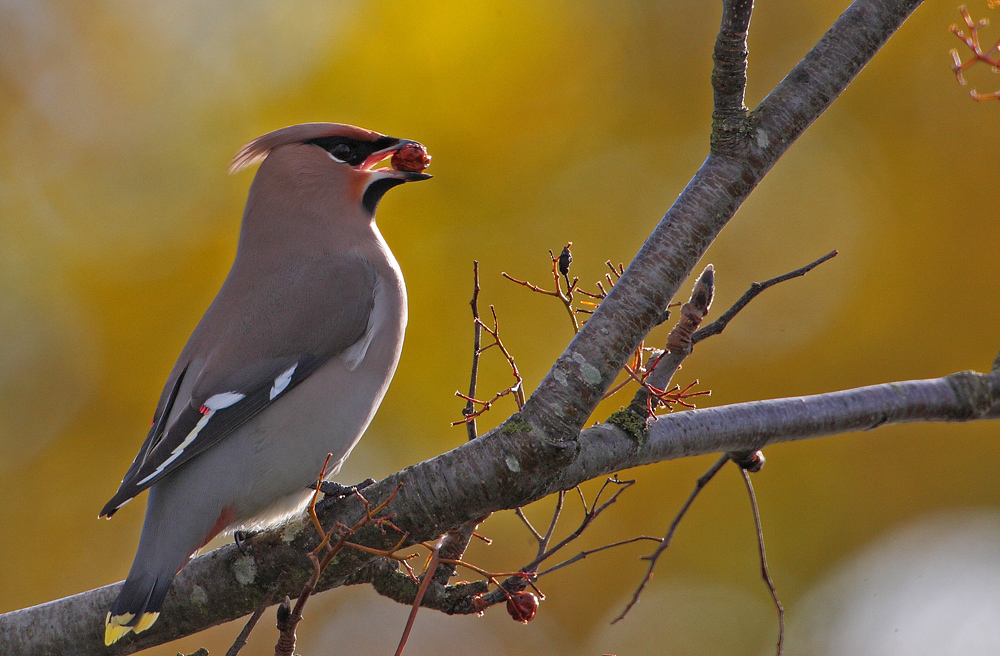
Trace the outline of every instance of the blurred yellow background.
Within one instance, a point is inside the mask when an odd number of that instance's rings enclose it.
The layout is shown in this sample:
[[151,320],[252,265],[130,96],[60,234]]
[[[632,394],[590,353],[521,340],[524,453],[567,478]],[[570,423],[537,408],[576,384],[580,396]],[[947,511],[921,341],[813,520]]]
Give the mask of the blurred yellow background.
[[[574,242],[574,274],[589,283],[603,276],[605,259],[627,262],[708,152],[711,52],[719,18],[718,2],[194,2],[108,1],[100,3],[0,0],[0,522],[0,611],[14,610],[123,579],[137,545],[144,503],[128,505],[110,523],[95,519],[139,448],[167,372],[229,268],[251,172],[228,178],[224,168],[239,145],[271,129],[306,121],[341,121],[424,142],[433,156],[433,182],[392,191],[379,208],[379,225],[402,266],[409,290],[410,322],[401,364],[381,410],[341,477],[347,482],[384,475],[463,442],[455,390],[467,386],[471,344],[471,261],[481,260],[483,305],[496,304],[504,337],[531,391],[572,335],[562,307],[501,279],[500,272],[548,283],[548,250]],[[1000,347],[1000,195],[996,183],[1000,103],[973,103],[949,71],[955,4],[935,1],[920,9],[851,87],[778,164],[706,255],[717,271],[716,316],[754,281],[784,273],[837,248],[842,254],[810,275],[765,293],[723,335],[699,346],[676,380],[700,379],[712,405],[986,369]],[[917,653],[973,609],[1000,611],[1000,553],[1000,496],[998,426],[979,424],[906,426],[769,448],[767,468],[755,476],[773,576],[788,610],[789,645],[802,654],[852,653],[846,637],[874,630],[870,653]],[[772,652],[777,626],[758,568],[749,507],[735,469],[727,468],[695,504],[634,616],[609,628],[642,574],[644,546],[603,553],[540,581],[548,597],[530,626],[515,625],[499,607],[482,619],[421,614],[407,654],[437,653],[458,642],[481,654],[760,654]],[[357,588],[315,598],[300,631],[300,653],[392,653],[407,611]],[[748,104],[755,105],[832,24],[847,2],[761,1],[752,20]],[[660,536],[711,456],[628,471],[640,481],[570,552],[643,533]],[[533,542],[514,517],[504,514],[483,525],[495,546],[475,546],[469,558],[493,571],[514,568],[532,559]],[[233,623],[148,653],[224,652],[243,624]],[[484,395],[509,384],[506,366],[489,351],[480,384]],[[244,655],[272,653],[274,634],[269,612]],[[969,77],[982,92],[997,89],[1000,79],[978,71]],[[511,412],[506,400],[480,423],[484,431]],[[923,595],[945,605],[951,616],[917,604]],[[625,402],[625,395],[598,408],[600,420]],[[859,597],[890,618],[858,610]],[[550,501],[528,512],[543,523]],[[905,598],[917,609],[892,620]],[[871,590],[849,581],[890,581]],[[989,14],[984,2],[973,0],[973,15]],[[929,572],[950,573],[932,588]],[[905,556],[878,559],[891,546]]]

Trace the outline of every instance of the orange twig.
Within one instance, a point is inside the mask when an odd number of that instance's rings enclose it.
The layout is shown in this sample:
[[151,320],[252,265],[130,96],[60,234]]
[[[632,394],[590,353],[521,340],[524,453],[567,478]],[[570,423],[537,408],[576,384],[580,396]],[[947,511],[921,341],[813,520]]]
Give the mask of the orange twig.
[[[989,25],[988,19],[982,19],[977,22],[973,20],[965,6],[960,6],[959,11],[968,30],[968,34],[953,23],[950,27],[950,31],[960,39],[972,53],[972,57],[964,63],[957,48],[950,51],[953,59],[952,69],[959,84],[965,86],[967,82],[964,77],[964,71],[981,61],[992,68],[994,72],[1000,71],[1000,39],[985,51],[981,46],[979,30]],[[993,100],[1000,100],[1000,90],[987,94],[980,94],[974,88],[969,92],[973,99],[978,101]],[[992,56],[995,51],[998,56]]]
[[[333,455],[329,453],[317,479],[317,488],[312,497],[308,509],[311,520],[321,539],[320,543],[307,555],[313,566],[313,574],[303,587],[293,609],[288,598],[279,609],[278,620],[279,638],[275,648],[275,656],[289,656],[293,654],[296,641],[296,627],[301,620],[304,607],[318,584],[323,572],[341,550],[346,546],[359,546],[347,542],[348,537],[364,526],[371,524],[389,527],[399,531],[390,521],[391,516],[377,517],[388,505],[401,489],[402,484],[398,485],[385,501],[373,508],[363,496],[355,490],[355,494],[365,506],[365,516],[353,526],[348,528],[339,523],[328,532],[324,530],[315,510],[320,484],[324,480],[328,464]],[[330,544],[332,538],[339,530],[342,534],[334,544]],[[377,550],[371,550],[379,555],[392,557],[391,555]],[[321,560],[318,556],[325,548],[327,552]],[[405,534],[394,551],[405,541]]]
[[[572,306],[574,295],[577,290],[578,280],[575,276],[571,282],[568,276],[569,264],[572,260],[570,250],[573,242],[569,242],[564,248],[560,256],[556,256],[550,249],[549,251],[552,267],[552,273],[555,290],[547,290],[531,283],[526,280],[520,280],[504,272],[500,273],[504,278],[527,288],[533,292],[558,298],[563,304],[567,310],[573,326],[574,334],[579,333],[580,325],[576,316],[578,310]],[[560,268],[564,268],[564,276],[567,288],[564,293],[561,285]],[[564,261],[566,266],[561,266]]]

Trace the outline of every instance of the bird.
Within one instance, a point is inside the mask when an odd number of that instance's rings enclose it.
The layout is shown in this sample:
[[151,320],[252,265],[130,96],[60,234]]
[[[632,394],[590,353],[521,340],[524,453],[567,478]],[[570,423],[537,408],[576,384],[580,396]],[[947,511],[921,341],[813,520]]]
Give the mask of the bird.
[[[203,546],[220,533],[269,527],[303,509],[328,454],[332,454],[328,477],[337,472],[371,421],[398,365],[407,318],[406,291],[400,267],[375,224],[376,205],[391,187],[432,177],[422,172],[431,160],[422,144],[343,124],[311,123],[284,127],[245,144],[230,163],[231,174],[260,163],[248,193],[234,262],[220,290],[184,346],[163,388],[146,438],[117,491],[98,516],[108,518],[144,490],[150,490],[138,549],[125,583],[105,618],[105,644],[111,645],[129,633],[145,631],[157,620],[173,578]],[[391,167],[377,166],[391,156]]]

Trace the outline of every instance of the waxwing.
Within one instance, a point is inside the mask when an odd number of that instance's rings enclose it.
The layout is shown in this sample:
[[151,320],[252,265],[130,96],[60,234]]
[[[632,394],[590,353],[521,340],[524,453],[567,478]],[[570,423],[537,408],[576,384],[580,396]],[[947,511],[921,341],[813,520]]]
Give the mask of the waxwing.
[[[374,222],[375,209],[384,192],[399,184],[431,178],[421,171],[430,160],[420,144],[343,124],[317,123],[280,128],[249,143],[232,159],[231,173],[261,161],[249,192],[234,263],[219,292],[193,332],[167,380],[146,439],[113,498],[99,514],[108,518],[143,490],[150,489],[139,547],[127,579],[106,618],[105,641],[108,646],[130,632],[143,632],[156,621],[173,577],[201,547],[221,532],[262,528],[303,509],[328,453],[333,453],[329,474],[336,473],[374,416],[398,363],[407,316],[406,292],[400,269]],[[416,165],[375,168],[383,159],[409,151],[424,159]]]

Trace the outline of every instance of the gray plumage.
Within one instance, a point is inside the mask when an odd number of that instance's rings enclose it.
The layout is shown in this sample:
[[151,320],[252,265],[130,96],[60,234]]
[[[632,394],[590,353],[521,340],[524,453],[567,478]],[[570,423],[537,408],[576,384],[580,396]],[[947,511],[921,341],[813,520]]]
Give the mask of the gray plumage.
[[234,264],[218,294],[186,344],[164,387],[150,433],[116,494],[100,514],[107,517],[148,486],[150,492],[140,544],[128,578],[107,619],[106,642],[110,644],[130,631],[142,631],[154,622],[172,579],[193,553],[219,532],[268,525],[302,508],[328,452],[333,454],[332,474],[338,470],[373,417],[398,363],[407,316],[405,287],[399,267],[374,223],[374,208],[384,191],[399,183],[431,177],[414,171],[370,170],[377,161],[408,142],[339,124],[307,124],[273,132],[246,146],[233,162],[237,169],[264,158],[249,193]]

